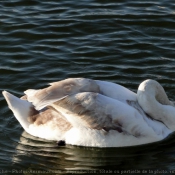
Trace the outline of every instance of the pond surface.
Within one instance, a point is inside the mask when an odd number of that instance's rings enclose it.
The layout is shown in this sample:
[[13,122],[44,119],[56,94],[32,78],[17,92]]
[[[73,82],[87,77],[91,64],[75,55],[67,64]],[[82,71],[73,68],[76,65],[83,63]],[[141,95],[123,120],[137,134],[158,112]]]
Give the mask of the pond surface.
[[[175,2],[172,0],[164,0],[157,2],[152,1],[108,0],[82,0],[77,2],[68,0],[55,0],[45,1],[33,0],[29,1],[21,0],[1,0],[0,3],[0,74],[0,90],[6,90],[18,96],[22,96],[25,89],[32,88],[43,88],[49,83],[71,77],[83,77],[114,82],[124,86],[135,92],[136,92],[139,84],[146,79],[153,79],[158,81],[162,84],[170,99],[175,101],[175,78],[174,74],[175,70]],[[20,125],[14,117],[12,113],[8,108],[4,99],[1,94],[0,99],[1,108],[0,113],[0,174],[33,174],[39,174],[38,170],[44,171],[40,174],[70,174],[76,169],[77,173],[116,174],[171,174],[175,167],[175,135],[171,136],[163,142],[155,143],[136,147],[122,148],[89,148],[72,146],[68,145],[64,147],[57,147],[56,142],[51,142],[33,137],[24,132]]]

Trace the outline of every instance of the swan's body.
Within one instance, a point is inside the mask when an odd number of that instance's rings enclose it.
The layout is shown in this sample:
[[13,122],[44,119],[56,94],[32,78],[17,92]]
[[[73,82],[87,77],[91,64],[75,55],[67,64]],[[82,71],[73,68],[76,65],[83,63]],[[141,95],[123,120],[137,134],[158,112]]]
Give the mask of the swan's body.
[[169,101],[162,87],[156,81],[150,80],[144,81],[139,87],[137,94],[119,85],[113,83],[95,80],[91,80],[82,78],[76,78],[74,79],[68,79],[50,84],[51,86],[47,88],[39,90],[29,90],[25,91],[26,96],[25,96],[20,99],[5,91],[3,93],[11,110],[22,126],[29,134],[50,140],[64,140],[67,144],[87,146],[108,147],[130,146],[143,144],[162,140],[175,130],[175,109],[173,103]]

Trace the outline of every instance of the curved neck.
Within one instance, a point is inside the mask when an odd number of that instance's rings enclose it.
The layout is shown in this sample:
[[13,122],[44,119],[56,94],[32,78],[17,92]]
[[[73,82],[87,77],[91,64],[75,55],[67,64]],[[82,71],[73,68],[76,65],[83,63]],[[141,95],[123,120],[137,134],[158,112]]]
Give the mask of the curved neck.
[[173,103],[170,101],[169,100],[163,88],[157,81],[151,80],[147,80],[143,82],[142,82],[139,87],[137,93],[137,99],[139,104],[145,112],[153,118],[153,119],[158,120],[162,122],[169,128],[173,130],[175,130],[175,109]]

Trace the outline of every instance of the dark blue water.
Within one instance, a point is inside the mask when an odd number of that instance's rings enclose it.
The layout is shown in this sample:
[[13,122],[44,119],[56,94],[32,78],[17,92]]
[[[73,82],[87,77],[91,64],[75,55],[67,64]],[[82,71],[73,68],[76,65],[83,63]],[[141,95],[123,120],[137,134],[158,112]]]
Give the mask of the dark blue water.
[[[175,100],[174,96],[175,82],[174,74],[175,64],[175,2],[172,0],[163,0],[159,2],[150,1],[108,0],[82,0],[77,2],[68,0],[55,0],[45,1],[33,0],[29,1],[21,0],[0,0],[0,90],[7,90],[20,97],[25,89],[32,88],[43,88],[50,82],[61,80],[70,77],[82,77],[110,81],[120,84],[136,92],[139,84],[144,80],[150,78],[158,81],[162,84],[171,100]],[[50,142],[33,137],[25,133],[8,108],[6,103],[2,96],[0,96],[1,109],[0,116],[0,174],[19,174],[21,170],[25,174],[40,174],[33,170],[43,170],[42,174],[49,174],[71,173],[72,170],[80,171],[84,169],[87,174],[89,170],[96,170],[96,173],[105,174],[134,174],[135,172],[130,170],[138,170],[137,174],[141,174],[143,169],[148,174],[171,174],[171,171],[175,169],[175,136],[171,136],[165,141],[137,147],[104,149],[69,146],[58,148],[55,142]],[[128,172],[121,172],[124,170],[128,170]]]

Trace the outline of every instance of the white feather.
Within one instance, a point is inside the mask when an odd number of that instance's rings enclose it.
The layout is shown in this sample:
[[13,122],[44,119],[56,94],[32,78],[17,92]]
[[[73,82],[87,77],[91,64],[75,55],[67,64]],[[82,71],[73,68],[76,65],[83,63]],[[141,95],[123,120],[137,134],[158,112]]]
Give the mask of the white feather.
[[[76,79],[68,79],[50,84],[51,86],[47,88],[38,90],[27,90],[25,93],[29,102],[22,100],[6,92],[2,92],[10,108],[25,130],[32,135],[49,140],[65,140],[67,144],[98,147],[113,147],[128,146],[144,144],[161,140],[165,138],[175,130],[175,111],[174,104],[169,101],[163,89],[158,82],[152,80],[148,80],[142,83],[139,87],[137,94],[122,86],[108,82],[80,78]],[[32,102],[36,109],[43,109],[36,114],[38,115],[30,116],[30,108],[33,107],[31,103]],[[31,117],[31,122],[33,119],[33,123],[28,122],[27,117]],[[49,110],[45,107],[50,107],[55,108]]]

